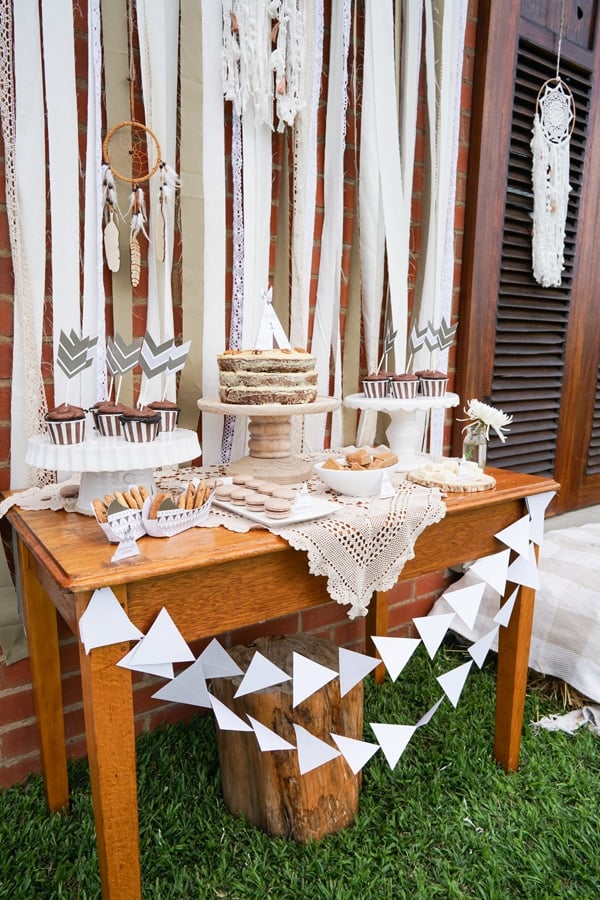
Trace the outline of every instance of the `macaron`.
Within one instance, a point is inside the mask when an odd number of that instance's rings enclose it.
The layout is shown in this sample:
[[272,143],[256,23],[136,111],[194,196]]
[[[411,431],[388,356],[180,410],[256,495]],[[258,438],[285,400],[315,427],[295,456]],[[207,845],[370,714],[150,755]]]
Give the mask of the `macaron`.
[[235,486],[231,484],[219,484],[215,489],[215,498],[225,501],[230,501],[232,491],[235,489]]
[[232,483],[237,486],[245,486],[251,477],[252,476],[246,475],[235,475],[232,479]]
[[288,517],[291,511],[291,507],[292,505],[290,501],[282,498],[272,497],[268,497],[264,506],[265,513],[269,518],[276,519],[282,519]]
[[230,497],[230,501],[232,504],[241,506],[245,505],[248,496],[254,492],[244,487],[236,487],[231,491]]
[[284,486],[280,486],[275,488],[272,492],[272,497],[275,498],[285,500],[291,503],[294,501],[297,495],[297,490],[292,487]]
[[245,504],[249,511],[260,512],[264,510],[265,506],[265,502],[269,499],[268,495],[256,492],[254,492],[245,499]]

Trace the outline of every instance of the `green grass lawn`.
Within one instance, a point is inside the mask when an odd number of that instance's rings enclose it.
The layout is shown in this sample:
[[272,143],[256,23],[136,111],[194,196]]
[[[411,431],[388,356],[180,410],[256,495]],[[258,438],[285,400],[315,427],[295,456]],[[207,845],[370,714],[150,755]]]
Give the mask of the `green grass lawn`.
[[[212,716],[206,716],[141,737],[138,742],[139,802],[144,898],[259,898],[263,900],[382,900],[401,898],[600,898],[600,741],[584,728],[574,735],[533,730],[529,723],[541,715],[564,711],[559,703],[533,687],[528,692],[519,772],[506,775],[492,759],[495,669],[493,660],[481,672],[473,666],[456,711],[446,699],[428,726],[418,729],[393,772],[380,751],[364,768],[359,814],[353,827],[309,845],[270,838],[227,811],[222,801]],[[69,815],[46,812],[42,780],[38,776],[0,794],[0,897],[21,900],[28,898],[98,898],[100,893],[87,764],[83,760],[70,765],[72,805]],[[395,684],[388,682],[379,688],[365,681],[365,740],[375,741],[368,721],[413,724],[437,699],[441,691],[434,677],[469,659],[460,649],[445,646],[431,663],[421,646]]]

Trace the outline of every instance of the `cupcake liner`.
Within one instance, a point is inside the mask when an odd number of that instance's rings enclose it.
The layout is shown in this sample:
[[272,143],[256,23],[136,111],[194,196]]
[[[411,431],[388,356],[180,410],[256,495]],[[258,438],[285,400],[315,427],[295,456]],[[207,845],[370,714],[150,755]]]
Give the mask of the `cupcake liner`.
[[445,396],[446,391],[446,387],[448,380],[447,378],[431,379],[422,379],[420,381],[420,388],[422,396],[437,397]]
[[389,385],[389,396],[398,399],[414,399],[417,395],[419,383],[417,380],[413,381],[396,381],[392,379]]
[[159,430],[163,432],[171,432],[175,430],[179,415],[179,409],[169,409],[167,410],[159,410],[161,418]]
[[57,421],[46,420],[46,427],[52,443],[60,445],[68,445],[82,443],[85,437],[85,418],[75,420]]
[[383,398],[387,397],[388,379],[383,379],[376,381],[362,380],[363,392],[366,397],[373,399],[378,398]]
[[101,435],[109,437],[120,436],[122,432],[121,427],[121,414],[106,414],[96,414],[95,417],[97,429]]
[[136,443],[140,443],[151,442],[155,440],[158,434],[160,425],[160,419],[155,422],[151,422],[133,419],[127,419],[123,417],[121,420],[121,428],[123,437],[129,442]]

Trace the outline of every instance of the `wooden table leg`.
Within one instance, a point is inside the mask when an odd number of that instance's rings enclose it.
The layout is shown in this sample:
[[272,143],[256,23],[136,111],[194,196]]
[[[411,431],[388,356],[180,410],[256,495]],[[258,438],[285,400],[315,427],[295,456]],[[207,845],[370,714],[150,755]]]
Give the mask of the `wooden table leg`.
[[[496,717],[494,755],[506,771],[517,770],[519,763],[519,757],[527,679],[529,654],[535,595],[535,590],[522,586],[508,626],[500,628],[497,666]],[[513,584],[504,597],[510,596],[514,590]]]
[[[137,900],[141,897],[135,744],[131,672],[116,665],[129,649],[128,643],[96,648],[87,653],[80,643],[80,661],[88,753],[97,844],[103,897],[112,900]],[[90,599],[82,595],[77,602],[78,619]],[[121,601],[125,595],[125,588],[115,588],[114,591]]]
[[[372,655],[375,649],[370,639],[373,636],[386,636],[388,629],[389,592],[375,592],[369,605],[366,618],[366,653]],[[373,676],[376,684],[380,684],[384,681],[386,673],[385,665],[382,662],[374,671]]]
[[46,799],[50,810],[57,811],[69,805],[69,795],[60,663],[56,608],[40,584],[31,566],[29,552],[22,542],[18,540],[19,569],[34,700],[38,729],[42,767]]

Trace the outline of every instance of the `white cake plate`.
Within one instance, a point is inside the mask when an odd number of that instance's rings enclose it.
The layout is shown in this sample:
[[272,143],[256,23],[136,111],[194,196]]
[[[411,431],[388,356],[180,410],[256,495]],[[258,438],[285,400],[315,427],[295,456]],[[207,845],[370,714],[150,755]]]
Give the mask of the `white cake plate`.
[[370,410],[387,413],[391,419],[386,434],[390,449],[399,456],[399,470],[406,471],[418,468],[426,462],[428,457],[421,450],[425,414],[432,409],[443,409],[457,406],[460,399],[458,394],[447,392],[441,397],[430,397],[419,395],[415,399],[369,398],[362,393],[353,394],[344,398],[344,405],[351,409]]
[[134,485],[152,485],[154,469],[166,465],[173,465],[199,457],[202,451],[195,431],[177,428],[172,432],[160,432],[155,441],[138,443],[129,442],[121,437],[104,437],[95,433],[80,444],[64,445],[53,444],[47,435],[36,436],[29,439],[26,457],[27,464],[45,470],[82,473],[76,511],[92,516],[91,501],[115,490],[123,491]]
[[332,411],[342,406],[340,400],[327,397],[318,397],[313,403],[293,404],[273,404],[251,405],[222,403],[219,399],[202,398],[197,401],[198,408],[203,412],[248,417],[249,438],[248,443],[249,454],[226,467],[227,475],[244,474],[282,484],[299,483],[309,479],[313,473],[313,465],[292,454],[292,416],[310,415]]

